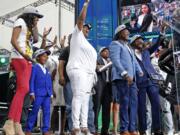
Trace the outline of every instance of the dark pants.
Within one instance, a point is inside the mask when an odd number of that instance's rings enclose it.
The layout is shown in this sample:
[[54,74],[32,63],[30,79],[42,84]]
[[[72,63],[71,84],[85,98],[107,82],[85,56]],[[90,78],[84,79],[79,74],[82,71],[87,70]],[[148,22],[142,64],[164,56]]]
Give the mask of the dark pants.
[[97,83],[96,92],[96,93],[93,98],[94,104],[95,119],[95,123],[96,131],[98,130],[98,117],[101,106],[102,104],[102,125],[101,134],[106,135],[108,132],[110,120],[110,110],[112,95],[112,88],[111,83],[106,83],[106,82],[104,83],[100,83],[102,84]]
[[31,103],[30,97],[29,93],[25,96],[24,101],[23,108],[22,109],[21,122],[23,130],[25,130],[26,126],[26,122],[28,117],[29,110]]
[[147,127],[146,114],[146,95],[148,95],[151,105],[152,111],[152,123],[154,131],[159,131],[160,129],[160,108],[159,93],[159,89],[157,84],[153,84],[151,80],[149,80],[148,83],[147,87],[137,87],[139,88],[138,97],[139,109],[138,107],[139,124],[139,131],[143,131],[142,132],[146,131]]
[[138,104],[137,91],[137,87],[135,82],[129,86],[128,85],[127,81],[123,80],[117,80],[113,82],[113,88],[116,88],[120,96],[119,100],[120,99],[120,131],[123,132],[127,131],[132,132],[136,131],[137,127],[136,128],[137,122],[137,110]]

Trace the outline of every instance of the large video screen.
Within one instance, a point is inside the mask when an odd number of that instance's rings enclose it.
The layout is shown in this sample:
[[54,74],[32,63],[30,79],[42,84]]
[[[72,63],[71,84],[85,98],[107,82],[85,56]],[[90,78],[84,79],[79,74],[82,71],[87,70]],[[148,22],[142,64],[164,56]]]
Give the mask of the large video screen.
[[134,5],[141,4],[145,2],[148,3],[152,1],[150,0],[122,0],[122,4],[120,5],[125,6]]
[[134,5],[133,3],[122,3],[126,6],[122,6],[121,11],[121,22],[122,24],[126,24],[129,28],[131,33],[146,33],[153,34],[153,32],[159,32],[159,27],[163,20],[169,23],[172,23],[172,14],[175,9],[179,7],[180,7],[180,1],[178,0],[174,0],[174,1],[170,3],[166,2],[163,0],[152,0],[150,1],[146,1],[149,3],[144,3],[139,1],[138,4]]

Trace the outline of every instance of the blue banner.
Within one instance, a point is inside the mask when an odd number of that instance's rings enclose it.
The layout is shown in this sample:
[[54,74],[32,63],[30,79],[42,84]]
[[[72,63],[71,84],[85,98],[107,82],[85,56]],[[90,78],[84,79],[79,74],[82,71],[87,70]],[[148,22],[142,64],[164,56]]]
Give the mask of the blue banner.
[[[101,46],[108,46],[112,40],[112,39],[114,35],[114,31],[118,24],[118,12],[117,5],[118,5],[116,0],[91,0],[88,9],[87,17],[86,19],[86,23],[91,23],[93,28],[90,33],[89,38],[89,40],[94,47],[95,47],[98,51]],[[78,16],[82,8],[84,1],[85,0],[79,0],[78,5]]]

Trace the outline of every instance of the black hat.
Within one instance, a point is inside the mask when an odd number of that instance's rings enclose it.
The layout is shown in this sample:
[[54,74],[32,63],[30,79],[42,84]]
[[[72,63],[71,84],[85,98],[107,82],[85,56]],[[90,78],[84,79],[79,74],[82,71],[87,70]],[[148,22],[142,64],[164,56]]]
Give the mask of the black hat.
[[92,25],[90,23],[85,23],[83,26],[89,27],[88,28],[90,31],[92,29]]

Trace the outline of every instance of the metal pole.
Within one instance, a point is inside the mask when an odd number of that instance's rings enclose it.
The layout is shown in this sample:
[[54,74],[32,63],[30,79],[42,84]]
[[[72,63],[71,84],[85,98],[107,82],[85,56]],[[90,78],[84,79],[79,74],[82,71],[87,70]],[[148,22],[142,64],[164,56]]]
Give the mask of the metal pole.
[[61,0],[59,0],[59,11],[58,15],[59,19],[58,22],[59,20],[59,27],[58,25],[59,32],[58,30],[59,34],[59,38],[61,38],[62,33],[61,32]]

